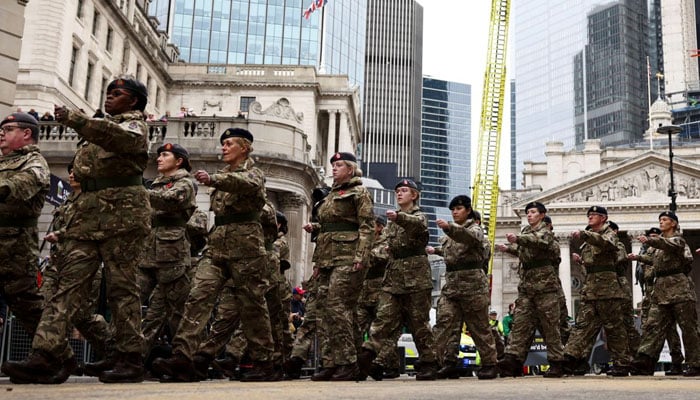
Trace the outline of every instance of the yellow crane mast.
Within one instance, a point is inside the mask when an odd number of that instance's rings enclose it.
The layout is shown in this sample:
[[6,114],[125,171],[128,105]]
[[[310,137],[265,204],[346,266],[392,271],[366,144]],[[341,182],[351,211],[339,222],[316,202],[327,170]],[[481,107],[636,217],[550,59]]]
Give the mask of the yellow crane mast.
[[[477,161],[477,165],[473,187],[473,208],[482,213],[482,224],[490,241],[492,255],[495,244],[496,216],[499,190],[498,183],[498,176],[499,154],[506,82],[506,56],[510,6],[510,0],[492,0],[486,70],[484,76]],[[493,256],[489,262],[488,274],[491,275],[493,263]]]

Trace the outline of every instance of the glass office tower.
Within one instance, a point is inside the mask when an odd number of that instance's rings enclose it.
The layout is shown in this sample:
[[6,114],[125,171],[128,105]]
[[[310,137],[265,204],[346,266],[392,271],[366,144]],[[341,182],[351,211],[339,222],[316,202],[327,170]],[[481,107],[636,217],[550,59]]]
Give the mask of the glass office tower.
[[470,175],[471,153],[471,86],[466,84],[441,80],[429,77],[423,77],[422,116],[421,151],[420,178],[422,186],[420,205],[429,215],[430,243],[436,245],[438,237],[443,234],[435,224],[435,219],[440,218],[451,222],[452,218],[448,207],[450,200],[457,195],[464,194],[471,196],[471,179]]
[[312,0],[154,0],[150,6],[150,13],[158,18],[161,28],[168,31],[172,40],[180,49],[180,58],[187,63],[227,64],[311,65],[318,67],[321,73],[336,74],[347,74],[351,82],[361,87],[364,79],[364,61],[367,0],[329,0],[324,7],[310,14],[308,19],[303,18],[303,13],[309,6]]

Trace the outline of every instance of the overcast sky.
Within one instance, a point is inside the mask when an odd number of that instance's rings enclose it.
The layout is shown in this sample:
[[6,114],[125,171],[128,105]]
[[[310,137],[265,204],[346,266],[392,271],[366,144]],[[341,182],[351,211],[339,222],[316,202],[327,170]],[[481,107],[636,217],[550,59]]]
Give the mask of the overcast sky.
[[[477,140],[479,132],[481,99],[486,58],[491,1],[485,0],[416,0],[424,7],[423,36],[423,74],[436,78],[470,84],[472,92],[472,181],[473,179],[478,147]],[[499,175],[502,190],[510,187],[509,164],[509,111],[505,109],[501,139],[501,156],[499,162]],[[506,93],[506,104],[510,104]],[[511,2],[511,22],[513,7]]]

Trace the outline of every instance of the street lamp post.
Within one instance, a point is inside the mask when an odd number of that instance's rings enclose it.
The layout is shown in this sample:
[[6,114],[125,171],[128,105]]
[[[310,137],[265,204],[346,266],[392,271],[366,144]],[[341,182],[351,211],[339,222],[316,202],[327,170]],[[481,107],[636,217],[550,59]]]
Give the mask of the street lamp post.
[[673,164],[673,160],[672,139],[673,135],[678,133],[682,131],[680,127],[676,125],[669,125],[665,126],[662,126],[657,129],[657,132],[661,134],[667,134],[669,139],[669,164],[670,182],[670,186],[668,190],[668,196],[671,197],[670,210],[675,213],[677,209],[676,199],[677,193],[675,190],[674,179]]

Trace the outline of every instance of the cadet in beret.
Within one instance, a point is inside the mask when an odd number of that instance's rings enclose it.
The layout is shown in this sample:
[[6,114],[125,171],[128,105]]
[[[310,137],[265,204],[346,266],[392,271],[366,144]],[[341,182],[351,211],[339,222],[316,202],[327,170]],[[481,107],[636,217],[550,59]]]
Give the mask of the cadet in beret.
[[153,371],[176,381],[185,381],[197,379],[194,375],[193,359],[200,345],[201,335],[209,319],[215,303],[226,283],[232,279],[236,289],[232,297],[239,307],[242,328],[254,367],[242,377],[241,381],[265,381],[275,379],[271,360],[274,347],[269,314],[264,294],[270,284],[267,269],[267,261],[261,216],[266,200],[264,175],[250,156],[253,150],[253,134],[243,128],[229,128],[221,134],[222,159],[228,166],[213,175],[201,169],[194,174],[197,181],[211,187],[211,209],[215,215],[215,225],[209,236],[209,247],[198,265],[193,286],[186,303],[183,318],[173,341],[173,357],[166,359],[156,359],[153,364]]
[[631,353],[629,347],[629,340],[624,317],[627,308],[624,290],[617,277],[618,237],[608,223],[608,212],[603,206],[592,206],[587,210],[588,227],[584,230],[572,231],[572,237],[583,242],[581,253],[579,258],[586,271],[585,283],[581,292],[582,300],[576,323],[565,349],[566,371],[571,372],[586,361],[585,357],[587,349],[592,341],[596,340],[597,333],[601,327],[605,328],[608,348],[613,366],[606,374],[613,376],[629,376]]
[[28,377],[33,380],[38,376],[55,374],[59,370],[70,321],[84,297],[89,296],[90,285],[102,261],[107,279],[107,295],[112,315],[115,343],[114,368],[101,373],[99,379],[103,382],[139,382],[143,380],[142,354],[145,346],[141,330],[141,311],[138,286],[135,275],[139,256],[150,228],[151,210],[147,192],[142,182],[148,159],[148,143],[147,126],[143,119],[143,111],[147,103],[147,90],[141,82],[126,77],[117,79],[108,84],[104,109],[111,116],[106,118],[90,118],[82,112],[56,106],[54,113],[57,121],[75,130],[82,140],[75,156],[74,169],[75,178],[81,184],[82,192],[74,204],[75,215],[67,226],[63,236],[66,262],[59,266],[60,281],[57,293],[44,311],[32,345],[33,350],[28,361],[18,363],[11,373],[18,377]]
[[475,220],[476,214],[471,205],[471,199],[465,195],[460,195],[452,199],[449,205],[453,219],[452,223],[438,218],[436,224],[446,234],[440,238],[441,246],[437,248],[427,247],[427,253],[444,256],[446,266],[445,282],[437,304],[437,320],[433,330],[435,336],[437,355],[442,366],[438,374],[438,378],[458,379],[460,375],[457,357],[462,323],[467,325],[481,358],[482,366],[477,375],[479,379],[495,379],[498,375],[496,342],[489,326],[489,307],[490,301],[488,277],[483,269],[484,259],[484,234],[482,228]]
[[[33,336],[42,313],[42,299],[36,284],[36,267],[38,250],[38,234],[37,223],[49,189],[50,175],[49,168],[37,145],[39,136],[38,123],[34,117],[25,113],[13,113],[3,119],[0,125],[0,210],[0,258],[4,264],[0,271],[0,292],[11,308],[18,322]],[[56,370],[53,374],[43,374],[36,378],[29,376],[29,381],[48,381]],[[13,371],[6,362],[1,370],[15,380],[16,375],[8,374]]]
[[435,380],[437,371],[434,337],[429,322],[429,313],[432,301],[431,296],[432,287],[431,270],[426,251],[429,238],[428,219],[418,205],[420,194],[417,184],[409,179],[403,179],[395,185],[396,200],[400,210],[390,210],[386,211],[387,219],[391,222],[385,230],[388,243],[387,248],[390,258],[386,269],[377,317],[371,326],[369,340],[363,344],[361,363],[362,375],[368,374],[375,380],[382,379],[385,366],[379,363],[383,361],[376,358],[387,339],[396,340],[395,333],[401,326],[408,326],[413,335],[419,354],[420,368],[416,375],[416,380]]
[[304,224],[303,229],[307,232],[312,233],[319,232],[312,260],[318,268],[318,285],[329,289],[318,291],[317,306],[322,329],[327,338],[328,343],[323,350],[323,369],[310,378],[315,381],[349,381],[357,379],[358,374],[355,312],[359,295],[365,275],[364,269],[369,263],[375,223],[372,198],[368,191],[362,184],[362,172],[359,168],[354,155],[346,152],[339,152],[330,157],[333,179],[333,184],[330,192],[318,209],[317,217],[319,222]]
[[[641,304],[641,330],[643,334],[647,329],[651,306],[655,301],[653,294],[655,281],[656,277],[653,262],[654,256],[658,249],[650,246],[648,241],[642,245],[638,255],[628,254],[628,258],[632,260],[637,260],[637,280],[641,288],[643,296]],[[683,367],[684,357],[680,338],[676,326],[675,318],[669,325],[665,333],[665,338],[668,343],[671,360],[671,368],[665,372],[665,376],[676,376],[684,374]],[[645,236],[651,239],[657,239],[661,234],[661,230],[656,227],[652,227],[645,232]]]
[[518,256],[521,263],[520,279],[514,317],[515,323],[512,331],[510,332],[504,358],[498,363],[501,376],[522,376],[522,367],[525,360],[536,328],[541,328],[547,344],[547,358],[551,367],[544,376],[550,378],[561,377],[564,355],[559,326],[560,320],[560,302],[558,294],[561,286],[552,255],[559,247],[551,230],[547,226],[544,221],[547,211],[545,205],[539,202],[532,202],[524,206],[528,225],[523,228],[519,235],[510,233],[505,235],[509,244],[496,246],[499,251],[508,252]]
[[150,354],[150,350],[162,329],[167,324],[171,337],[176,333],[191,286],[190,278],[187,273],[191,266],[189,237],[186,233],[188,222],[196,207],[194,180],[190,173],[191,168],[188,151],[179,144],[165,143],[157,149],[157,165],[158,175],[151,184],[148,193],[153,212],[151,221],[152,227],[142,259],[138,274],[142,304],[149,306],[142,323],[143,332],[146,342],[146,355]]
[[645,262],[651,262],[654,267],[656,279],[654,284],[653,301],[650,308],[648,320],[642,335],[640,346],[632,365],[632,373],[636,375],[647,375],[653,372],[664,342],[665,334],[675,321],[681,329],[685,354],[685,360],[688,367],[683,376],[700,376],[700,339],[697,328],[696,294],[692,279],[689,275],[692,267],[693,258],[692,253],[680,232],[679,220],[676,214],[670,211],[664,211],[659,216],[659,227],[661,235],[655,238],[644,236],[637,237],[639,241],[656,249],[652,259],[646,255],[640,258]]

